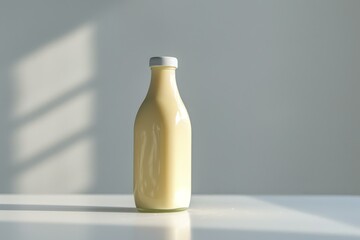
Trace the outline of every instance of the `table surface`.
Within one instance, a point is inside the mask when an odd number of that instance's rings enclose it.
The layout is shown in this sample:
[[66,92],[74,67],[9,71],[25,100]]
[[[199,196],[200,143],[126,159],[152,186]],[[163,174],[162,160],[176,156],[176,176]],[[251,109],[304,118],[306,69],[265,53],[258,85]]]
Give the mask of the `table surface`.
[[193,195],[190,210],[181,212],[169,213],[138,213],[134,207],[133,197],[129,195],[0,195],[0,239],[8,240],[27,239],[74,239],[78,240],[87,239],[145,239],[149,240],[176,239],[186,240],[191,239],[288,239],[360,239],[360,196],[253,196],[231,195]]

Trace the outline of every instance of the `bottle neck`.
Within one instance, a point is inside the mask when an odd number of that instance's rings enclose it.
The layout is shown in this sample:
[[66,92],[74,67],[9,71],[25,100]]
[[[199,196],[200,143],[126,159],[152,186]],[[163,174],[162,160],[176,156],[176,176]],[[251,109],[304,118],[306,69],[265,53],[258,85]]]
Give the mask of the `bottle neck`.
[[152,67],[151,70],[151,81],[148,93],[148,97],[167,96],[172,95],[177,97],[179,94],[176,82],[176,76],[175,72],[176,68],[174,67],[160,66],[162,67]]

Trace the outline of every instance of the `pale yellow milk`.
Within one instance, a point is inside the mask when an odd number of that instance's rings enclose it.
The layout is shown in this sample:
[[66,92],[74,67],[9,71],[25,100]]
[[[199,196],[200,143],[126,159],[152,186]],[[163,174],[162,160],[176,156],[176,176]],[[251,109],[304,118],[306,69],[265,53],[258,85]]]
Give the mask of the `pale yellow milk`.
[[173,211],[185,209],[189,207],[191,192],[191,124],[187,111],[179,94],[177,87],[175,75],[175,67],[169,66],[154,66],[150,68],[152,73],[150,86],[147,95],[140,108],[136,117],[134,129],[134,195],[136,207],[141,211]]

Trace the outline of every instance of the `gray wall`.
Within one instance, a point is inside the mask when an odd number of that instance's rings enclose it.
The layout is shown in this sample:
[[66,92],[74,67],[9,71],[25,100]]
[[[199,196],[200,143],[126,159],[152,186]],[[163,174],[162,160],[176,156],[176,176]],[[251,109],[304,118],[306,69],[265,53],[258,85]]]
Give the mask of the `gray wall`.
[[97,1],[93,0],[51,1],[0,1],[0,193],[132,193],[132,133],[135,114],[146,93],[149,81],[148,57],[158,55],[178,56],[180,66],[177,72],[178,86],[191,118],[193,129],[193,193],[284,194],[360,194],[360,1],[159,1]]

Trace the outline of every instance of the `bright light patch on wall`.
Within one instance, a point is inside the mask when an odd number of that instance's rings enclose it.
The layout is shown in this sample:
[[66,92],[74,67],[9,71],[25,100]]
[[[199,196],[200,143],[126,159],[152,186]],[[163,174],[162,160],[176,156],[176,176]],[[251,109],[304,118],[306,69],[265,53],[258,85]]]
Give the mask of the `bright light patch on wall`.
[[30,54],[19,61],[14,67],[14,100],[13,119],[15,127],[12,136],[12,151],[13,167],[18,170],[13,180],[14,186],[14,192],[51,193],[68,193],[83,192],[89,188],[94,179],[93,169],[95,152],[94,140],[90,130],[94,124],[96,93],[91,83],[95,73],[95,24],[86,24]]
[[87,24],[34,52],[22,59],[14,68],[15,88],[15,93],[13,116],[16,118],[24,116],[43,107],[64,94],[87,81],[93,76],[95,64],[94,47],[94,41],[95,27],[91,24]]
[[93,108],[95,99],[95,95],[93,91],[88,90],[66,101],[59,106],[46,112],[46,113],[41,116],[18,127],[15,131],[13,145],[14,146],[13,153],[16,163],[22,163],[28,161],[45,152],[56,147],[74,136],[83,133],[92,126],[94,117]]
[[72,144],[67,148],[49,157],[44,161],[34,166],[24,170],[15,180],[14,187],[14,192],[29,193],[80,193],[85,191],[93,184],[94,166],[94,140],[90,137],[85,137]]

